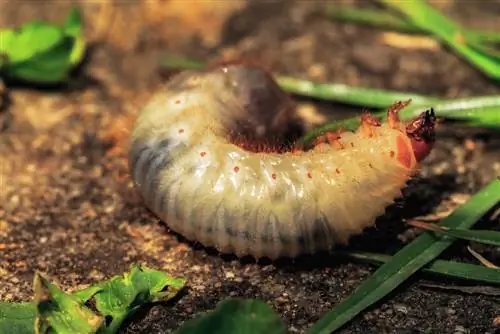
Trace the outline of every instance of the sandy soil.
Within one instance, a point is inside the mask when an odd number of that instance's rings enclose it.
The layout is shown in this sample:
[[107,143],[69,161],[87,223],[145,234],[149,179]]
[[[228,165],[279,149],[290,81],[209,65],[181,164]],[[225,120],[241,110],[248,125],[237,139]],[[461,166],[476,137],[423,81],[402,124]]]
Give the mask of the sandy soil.
[[[239,56],[256,60],[278,73],[318,80],[452,97],[499,94],[500,88],[460,59],[425,39],[410,39],[370,28],[330,22],[322,14],[320,1],[221,1],[214,7],[201,0],[187,10],[177,1],[131,1],[80,2],[86,24],[86,35],[92,44],[88,59],[67,86],[50,89],[16,86],[9,86],[9,103],[4,103],[0,116],[0,259],[0,300],[30,300],[33,273],[37,269],[58,281],[64,289],[73,290],[126,271],[132,263],[140,263],[188,278],[189,290],[175,305],[156,305],[145,310],[123,328],[126,333],[166,333],[199,312],[213,308],[221,300],[233,296],[264,299],[280,312],[292,332],[302,332],[328,310],[350,294],[375,268],[349,262],[328,254],[300,258],[294,261],[260,262],[220,255],[173,234],[143,207],[131,187],[124,161],[124,142],[130,122],[153,91],[169,75],[158,68],[161,57],[169,53],[209,59]],[[404,196],[379,219],[376,227],[353,239],[350,249],[393,253],[418,233],[401,223],[405,219],[425,215],[443,216],[500,173],[500,136],[491,131],[444,124],[439,129],[437,146],[423,165],[422,174],[405,189]],[[429,277],[418,275],[383,302],[357,318],[344,329],[343,333],[494,333],[493,319],[500,315],[500,296],[493,294],[468,294],[423,286]],[[11,27],[32,19],[63,20],[69,8],[68,3],[54,0],[42,2],[9,0],[0,3],[0,27]],[[474,28],[500,29],[500,2],[434,1],[443,11]],[[321,121],[361,112],[358,108],[301,99],[300,104],[314,113],[308,119]],[[474,262],[463,244],[457,244],[442,257]],[[494,262],[500,264],[500,249],[476,245],[475,249]],[[490,228],[500,228],[499,217],[483,223]],[[459,283],[440,279],[433,283],[447,286]],[[338,5],[355,3],[351,1],[336,1]]]

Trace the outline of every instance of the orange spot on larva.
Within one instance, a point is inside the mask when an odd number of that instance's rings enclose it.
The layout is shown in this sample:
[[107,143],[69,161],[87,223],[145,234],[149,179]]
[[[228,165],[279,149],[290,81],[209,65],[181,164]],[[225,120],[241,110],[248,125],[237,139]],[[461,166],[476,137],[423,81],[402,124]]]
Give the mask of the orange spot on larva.
[[309,178],[312,178],[312,176],[310,172],[308,172],[307,175]]
[[178,131],[179,133],[183,133],[184,131],[184,129],[179,129]]
[[391,150],[390,152],[390,156],[392,159],[395,155],[395,152]]
[[412,164],[412,150],[411,145],[410,147],[402,136],[398,136],[396,139],[397,154],[397,158],[400,163],[404,166],[408,168],[411,168]]
[[206,152],[201,152],[200,155],[202,157],[204,157],[206,154]]
[[276,174],[273,173],[272,176],[273,179],[276,179]]
[[175,101],[175,104],[180,104],[181,103],[181,99],[180,101],[179,99]]
[[335,168],[337,169],[335,170],[337,174],[340,174],[340,169],[339,168]]
[[236,165],[233,169],[236,174],[239,170],[239,167],[237,166]]

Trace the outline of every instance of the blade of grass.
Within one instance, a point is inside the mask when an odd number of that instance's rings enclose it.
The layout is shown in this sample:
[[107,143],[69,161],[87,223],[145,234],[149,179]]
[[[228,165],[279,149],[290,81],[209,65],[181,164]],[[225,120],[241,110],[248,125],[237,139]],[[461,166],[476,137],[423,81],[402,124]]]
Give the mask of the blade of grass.
[[167,69],[181,69],[185,70],[192,69],[201,69],[205,67],[206,63],[202,61],[187,58],[173,55],[169,55],[161,60],[160,65]]
[[[465,280],[471,280],[484,283],[496,284],[500,284],[500,271],[496,269],[493,269],[478,265],[453,261],[435,260],[422,268],[423,272],[445,276],[447,277]],[[383,254],[363,252],[347,252],[342,255],[371,264],[378,265],[392,261],[392,256]]]
[[[443,251],[451,245],[455,239],[446,236],[436,237],[430,233],[424,232],[416,239],[393,256],[391,261],[384,264],[352,294],[344,301],[335,307],[325,315],[310,329],[309,334],[329,334],[342,326],[352,319],[366,308],[372,305],[384,297],[417,271],[437,257]],[[485,214],[500,201],[500,180],[494,180],[475,195],[465,204],[457,209],[442,221],[442,226],[453,228],[467,228],[472,226]]]
[[447,17],[443,15],[425,2],[421,0],[406,1],[384,0],[378,0],[383,4],[405,15],[408,20],[417,26],[445,42],[452,49],[486,74],[495,79],[500,79],[500,62],[496,59],[491,58],[486,55],[479,52],[467,45],[464,29]]
[[[333,20],[338,20],[358,23],[401,32],[424,34],[429,35],[428,31],[421,28],[410,21],[405,20],[389,12],[381,10],[365,9],[350,7],[344,7],[327,5],[326,12],[327,17]],[[478,43],[489,43],[500,42],[500,34],[497,32],[468,29],[464,29],[464,34],[468,41],[474,41]]]
[[402,32],[427,34],[427,31],[423,30],[418,26],[410,22],[400,18],[387,11],[368,9],[362,9],[350,7],[331,6],[326,7],[326,15],[329,19],[334,20],[353,22],[361,24],[369,25],[381,28],[385,28]]
[[361,105],[366,107],[383,108],[388,106],[398,100],[405,100],[412,99],[413,102],[419,104],[431,104],[440,101],[437,97],[428,97],[408,92],[400,92],[348,86],[344,84],[330,83],[315,83],[311,81],[284,76],[277,76],[276,79],[282,89],[290,93],[328,101],[333,101],[350,104]]
[[420,222],[416,221],[408,221],[408,224],[429,231],[443,234],[460,239],[476,242],[478,243],[491,245],[500,246],[500,232],[497,231],[485,230],[453,229],[448,229],[440,226],[436,224]]

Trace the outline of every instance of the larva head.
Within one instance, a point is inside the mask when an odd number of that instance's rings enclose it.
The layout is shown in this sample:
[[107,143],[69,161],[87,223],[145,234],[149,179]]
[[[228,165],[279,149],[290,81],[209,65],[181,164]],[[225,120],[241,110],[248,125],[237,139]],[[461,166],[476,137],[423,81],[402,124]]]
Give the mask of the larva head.
[[420,114],[420,116],[413,120],[409,122],[406,126],[406,132],[408,136],[411,140],[412,147],[417,161],[421,161],[426,158],[432,149],[435,142],[435,127],[436,119],[435,114],[432,108]]

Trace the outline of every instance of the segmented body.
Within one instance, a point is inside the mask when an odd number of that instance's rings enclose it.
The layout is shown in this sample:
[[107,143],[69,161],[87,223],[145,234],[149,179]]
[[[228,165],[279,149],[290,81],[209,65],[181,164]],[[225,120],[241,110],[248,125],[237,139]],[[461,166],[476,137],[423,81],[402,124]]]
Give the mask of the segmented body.
[[337,243],[346,243],[351,235],[357,234],[370,225],[400,193],[401,189],[416,170],[417,161],[404,125],[396,121],[382,125],[365,122],[357,132],[344,132],[332,142],[319,144],[307,151],[291,152],[254,152],[234,143],[239,134],[256,141],[279,134],[292,117],[288,98],[265,73],[257,69],[240,65],[230,65],[206,71],[186,71],[175,77],[158,92],[140,114],[133,132],[129,160],[132,177],[147,206],[174,230],[187,238],[215,248],[222,252],[273,258],[327,250]]

